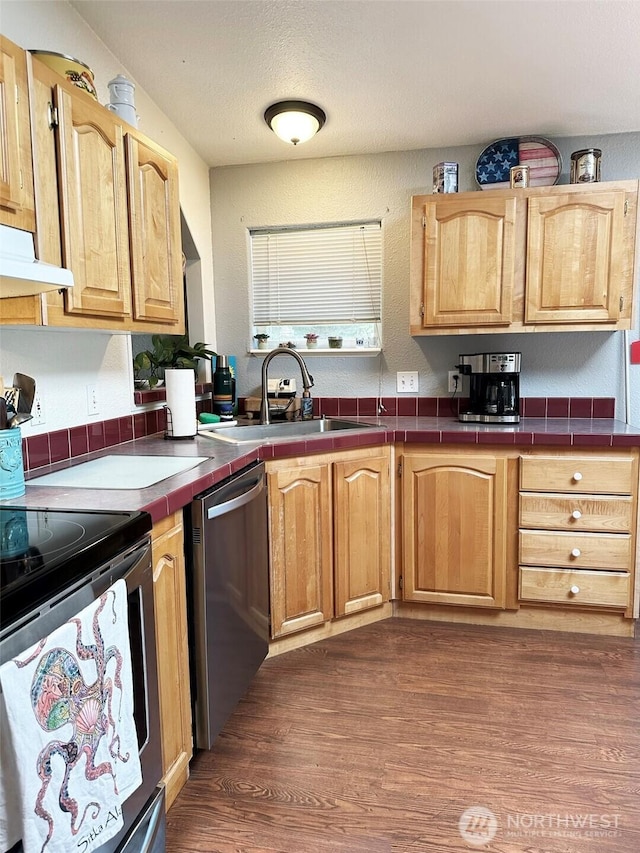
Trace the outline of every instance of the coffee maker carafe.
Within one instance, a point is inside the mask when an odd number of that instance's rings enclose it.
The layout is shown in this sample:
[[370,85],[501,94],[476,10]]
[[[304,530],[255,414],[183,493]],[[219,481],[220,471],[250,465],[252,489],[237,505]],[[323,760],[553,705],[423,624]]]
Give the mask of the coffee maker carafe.
[[456,366],[462,375],[470,376],[469,410],[459,413],[459,421],[466,422],[508,424],[518,423],[520,419],[519,381],[521,353],[483,353],[460,355],[460,363]]

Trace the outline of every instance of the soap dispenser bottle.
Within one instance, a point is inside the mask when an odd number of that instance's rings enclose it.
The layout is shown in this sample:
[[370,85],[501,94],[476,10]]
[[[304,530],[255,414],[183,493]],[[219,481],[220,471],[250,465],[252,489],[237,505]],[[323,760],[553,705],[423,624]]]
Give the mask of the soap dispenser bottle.
[[305,388],[302,395],[301,404],[301,420],[311,420],[313,417],[313,401],[309,390]]

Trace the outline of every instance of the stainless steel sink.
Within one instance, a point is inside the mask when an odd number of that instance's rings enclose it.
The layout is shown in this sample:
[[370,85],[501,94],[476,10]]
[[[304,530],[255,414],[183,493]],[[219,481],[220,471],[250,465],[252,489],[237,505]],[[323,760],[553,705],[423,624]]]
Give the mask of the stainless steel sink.
[[229,427],[200,432],[199,435],[221,441],[237,444],[262,441],[278,440],[311,436],[333,431],[342,430],[368,429],[375,425],[355,422],[333,418],[321,418],[305,421],[297,421],[255,425],[244,425]]

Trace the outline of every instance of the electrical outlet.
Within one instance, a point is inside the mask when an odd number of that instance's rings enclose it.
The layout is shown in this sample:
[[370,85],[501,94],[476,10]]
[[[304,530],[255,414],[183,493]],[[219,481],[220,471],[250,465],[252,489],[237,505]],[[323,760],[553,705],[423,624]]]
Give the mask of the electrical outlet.
[[397,372],[397,392],[402,393],[418,393],[419,389],[418,371],[405,371],[403,372]]
[[461,377],[458,371],[453,370],[448,372],[448,392],[451,393],[459,392],[461,389]]
[[36,426],[45,424],[46,420],[43,399],[41,393],[36,392],[32,408],[32,416],[31,425]]
[[98,403],[97,390],[95,385],[86,385],[87,399],[87,411],[88,415],[95,415],[99,414],[99,407]]

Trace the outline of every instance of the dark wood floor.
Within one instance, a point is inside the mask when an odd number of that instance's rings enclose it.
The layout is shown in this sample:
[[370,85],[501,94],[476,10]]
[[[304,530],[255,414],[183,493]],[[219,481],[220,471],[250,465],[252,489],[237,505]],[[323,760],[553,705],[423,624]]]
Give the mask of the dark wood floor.
[[[476,850],[525,853],[633,853],[640,851],[640,641],[582,635],[476,627],[395,619],[369,626],[267,661],[211,752],[199,752],[192,764],[191,778],[168,814],[168,853],[415,853]],[[475,812],[458,827],[464,811],[481,806],[495,815]]]

